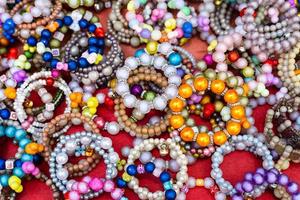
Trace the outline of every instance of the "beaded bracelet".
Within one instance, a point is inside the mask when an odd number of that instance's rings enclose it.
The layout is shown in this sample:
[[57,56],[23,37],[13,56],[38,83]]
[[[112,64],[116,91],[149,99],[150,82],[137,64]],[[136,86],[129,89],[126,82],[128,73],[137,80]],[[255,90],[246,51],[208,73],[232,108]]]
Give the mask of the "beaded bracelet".
[[[74,180],[67,180],[69,175],[68,171],[65,165],[68,161],[68,155],[83,156],[91,156],[95,152],[103,157],[106,167],[105,179],[110,180],[117,175],[116,163],[118,162],[119,158],[118,154],[114,150],[112,146],[112,141],[108,138],[103,137],[97,134],[93,134],[92,132],[78,132],[71,135],[61,136],[54,150],[51,154],[49,161],[50,169],[50,175],[53,181],[57,188],[72,199],[71,196],[77,194],[80,198],[80,194],[84,199],[90,199],[98,196],[104,191],[98,188],[102,185],[96,179],[92,182],[89,181],[93,189],[91,191],[87,182],[88,178],[81,182],[77,182]],[[71,190],[76,190],[71,193],[66,193]]]
[[105,39],[106,37],[105,45],[111,47],[109,52],[108,52],[104,58],[98,65],[87,68],[80,68],[76,71],[73,73],[73,77],[77,79],[82,81],[85,85],[89,85],[94,83],[96,82],[99,87],[107,86],[106,85],[110,79],[111,80],[112,78],[115,74],[116,69],[121,68],[123,65],[124,60],[124,56],[121,48],[116,39],[112,35],[108,34],[106,34]]
[[[42,141],[45,148],[44,149],[43,155],[45,160],[48,161],[52,150],[51,151],[51,146],[53,143],[53,139],[57,138],[57,137],[68,130],[69,128],[68,124],[71,123],[75,125],[83,124],[84,129],[87,131],[92,131],[93,133],[100,134],[100,131],[95,123],[87,117],[84,116],[79,113],[65,113],[67,114],[62,114],[57,116],[49,122],[45,128],[44,127],[44,131],[42,135]],[[89,164],[88,162],[87,165]]]
[[58,78],[58,73],[54,71],[53,72],[47,71],[43,71],[34,74],[27,79],[21,86],[21,87],[17,89],[17,93],[16,98],[14,104],[14,109],[18,111],[18,120],[22,123],[22,127],[32,134],[37,141],[41,135],[42,131],[45,126],[44,121],[53,117],[54,104],[51,103],[53,97],[49,94],[45,88],[40,88],[38,92],[42,99],[42,100],[46,105],[46,109],[42,114],[38,115],[36,120],[33,119],[33,117],[28,117],[23,107],[23,103],[26,97],[30,95],[30,92],[36,88],[40,87],[49,86],[53,86],[58,88],[63,91],[66,99],[67,106],[64,111],[64,113],[69,113],[71,109],[70,110],[70,106],[71,100],[70,102],[69,96],[71,92],[66,83],[62,78]]
[[296,110],[298,110],[298,106],[300,101],[300,98],[292,94],[288,94],[290,95],[286,96],[287,99],[283,98],[276,104],[270,109],[268,111],[266,117],[264,132],[266,138],[269,143],[270,147],[275,150],[278,154],[283,156],[284,158],[283,159],[291,160],[296,163],[300,162],[299,158],[300,154],[300,150],[297,148],[295,149],[289,144],[298,143],[298,137],[296,134],[293,138],[288,138],[280,137],[280,135],[275,135],[274,131],[273,130],[273,120],[277,118],[280,114],[280,112],[291,112],[295,109]]
[[252,56],[251,58],[247,59],[247,54],[243,48],[242,41],[242,35],[238,33],[234,32],[233,34],[225,36],[222,40],[219,40],[215,50],[212,55],[212,60],[216,62],[216,71],[228,71],[229,65],[238,70],[241,70],[241,74],[242,74],[245,80],[241,77],[238,78],[247,85],[249,89],[249,95],[253,95],[256,97],[262,96],[267,97],[269,94],[269,90],[265,87],[273,84],[280,88],[281,84],[279,79],[274,77],[272,73],[272,66],[268,62],[272,60],[267,61],[262,65],[261,69],[255,66],[254,65],[252,69],[249,64],[249,60],[251,63],[255,60],[255,63],[260,63],[259,62],[256,56]]
[[[185,144],[189,142],[195,142],[199,146],[198,151],[194,150],[190,152],[197,157],[210,156],[214,149],[213,145],[223,145],[231,135],[238,135],[241,131],[242,128],[249,128],[250,124],[246,118],[244,105],[247,103],[246,99],[242,98],[244,91],[242,88],[235,88],[234,81],[229,82],[230,78],[225,74],[217,74],[209,69],[202,73],[197,74],[194,76],[188,76],[184,78],[184,81],[179,88],[178,92],[178,96],[170,101],[169,107],[172,112],[172,114],[169,121],[172,128],[171,135],[177,141],[182,140],[186,150],[190,150],[190,147]],[[203,126],[196,126],[194,120],[189,115],[189,113],[194,113],[197,115],[201,115],[205,119],[210,119],[210,123],[212,124],[213,130],[209,131],[207,127]],[[225,103],[225,106],[221,100],[223,96]],[[215,101],[215,104],[211,103],[213,97]]]
[[278,170],[274,168],[266,170],[267,169],[260,168],[258,169],[257,169],[255,173],[247,173],[245,176],[245,180],[236,184],[235,188],[237,192],[238,193],[234,195],[232,199],[235,200],[241,200],[245,199],[242,197],[248,197],[252,198],[248,194],[253,192],[256,188],[262,186],[262,185],[266,185],[271,187],[274,188],[274,184],[278,186],[284,187],[289,194],[289,196],[293,199],[298,199],[300,198],[300,194],[299,192],[297,183],[290,181],[288,177],[284,174],[281,174]]
[[[104,32],[102,28],[100,23],[94,23],[93,13],[89,11],[74,10],[71,14],[63,17],[63,19],[58,19],[54,22],[48,26],[48,28],[41,31],[41,38],[38,40],[32,36],[27,39],[27,42],[30,47],[36,47],[38,53],[42,55],[44,62],[50,63],[51,68],[62,70],[68,70],[73,71],[79,68],[83,68],[88,67],[91,65],[98,64],[102,60],[102,56],[104,49]],[[59,60],[60,52],[56,47],[64,38],[63,27],[67,27],[75,32],[80,31],[85,31],[88,33],[89,37],[79,41],[80,46],[88,49],[83,52],[81,56],[78,55],[78,51],[74,51],[74,55],[76,52],[76,59],[64,60]],[[56,45],[52,45],[52,49],[48,49],[51,47],[50,40],[54,37]]]
[[[33,163],[34,159],[34,155],[35,155],[43,150],[43,146],[39,144],[31,142],[25,131],[21,128],[19,126],[15,127],[11,125],[0,125],[0,136],[5,137],[12,138],[18,145],[20,149],[20,153],[16,153],[16,159],[0,160],[0,170],[8,170],[0,175],[0,184],[1,188],[5,188],[9,186],[14,192],[19,193],[23,191],[23,187],[21,183],[21,178],[26,174],[35,174],[39,172],[39,169],[35,167]],[[25,170],[25,166],[29,164],[32,165],[31,171]]]
[[[248,4],[241,18],[241,24],[244,28],[245,33],[244,35],[246,39],[244,43],[245,49],[251,49],[252,53],[258,56],[261,61],[265,61],[269,55],[276,54],[286,53],[289,49],[294,48],[300,38],[300,26],[299,24],[300,18],[297,14],[297,9],[292,7],[288,1],[280,1],[274,0],[261,2],[256,0]],[[265,25],[263,21],[268,21],[271,23]],[[258,13],[256,15],[256,9]]]
[[[173,52],[171,45],[167,43],[162,43],[164,44],[156,45],[148,49],[149,50],[149,54],[145,52],[141,53],[138,57],[130,57],[125,60],[125,66],[117,70],[116,74],[117,80],[116,92],[124,99],[124,103],[127,108],[134,108],[143,114],[149,113],[152,108],[159,110],[163,110],[166,108],[168,100],[176,96],[177,92],[177,88],[181,82],[180,77],[176,73],[176,66],[181,66],[181,58],[179,54]],[[129,87],[127,83],[127,80],[130,72],[140,66],[148,66],[153,64],[154,69],[163,71],[165,76],[168,77],[168,85],[164,91],[164,93],[160,95],[156,95],[156,97],[151,100],[138,100],[134,95],[130,94]],[[166,60],[163,56],[153,56],[150,54],[154,54],[158,51],[164,55],[168,55],[169,59],[173,59],[169,66]]]
[[[122,99],[116,97],[115,102],[115,115],[117,118],[118,122],[122,128],[132,136],[136,136],[146,138],[151,137],[155,135],[159,135],[167,130],[168,122],[168,114],[162,119],[156,116],[150,117],[148,125],[138,125],[136,122],[143,119],[145,115],[139,112],[138,110],[134,109],[130,118],[126,113],[126,108],[124,104]],[[133,86],[129,89],[133,94],[138,96],[142,94],[143,87],[139,84],[141,80],[145,80],[148,82],[152,82],[160,86],[159,90],[163,89],[168,85],[167,80],[164,76],[157,72],[153,69],[151,69],[144,67],[140,67],[140,68],[133,70],[131,74],[128,79],[128,84]],[[153,92],[145,90],[143,95],[153,97]]]
[[[188,39],[192,37],[193,29],[196,25],[196,13],[194,8],[187,5],[185,1],[161,1],[156,5],[152,5],[155,3],[146,1],[140,2],[136,0],[132,0],[128,2],[127,7],[128,10],[126,14],[126,18],[128,22],[129,27],[135,31],[139,36],[142,42],[154,41],[167,42],[172,44],[183,45]],[[178,11],[176,18],[174,17],[171,11]],[[142,9],[143,11],[140,13],[137,11]]]
[[70,89],[74,92],[70,95],[72,111],[75,112],[79,112],[82,106],[82,115],[94,121],[98,128],[102,130],[106,130],[109,134],[114,135],[118,134],[120,130],[120,126],[119,125],[116,121],[105,122],[104,118],[96,114],[97,112],[97,108],[101,105],[105,104],[104,105],[110,108],[113,108],[113,100],[109,97],[113,95],[111,93],[107,95],[101,92],[99,92],[94,96],[93,97],[94,92],[95,94],[96,88],[92,86],[92,85],[88,87],[86,86],[82,88],[79,85],[79,83],[73,80],[69,84]]
[[[32,0],[23,0],[14,6],[14,8],[10,11],[9,15],[4,18],[5,19],[3,27],[6,37],[10,38],[14,35],[18,36],[18,37],[22,42],[26,39],[32,34],[37,33],[39,29],[55,19],[59,15],[62,8],[62,4],[59,0],[55,0],[55,4],[51,10],[50,9],[51,5],[51,1],[47,1],[35,0],[34,6],[31,7],[30,12],[26,12],[21,15],[17,12],[22,10],[22,8]],[[39,19],[35,22],[32,23],[33,19],[40,17],[44,17]]]
[[128,27],[128,23],[121,13],[121,8],[125,7],[127,2],[126,0],[116,0],[113,4],[111,13],[110,14],[107,23],[107,32],[114,36],[117,40],[123,43],[130,44],[131,46],[136,47],[140,45],[140,40],[136,33]]
[[299,89],[300,83],[299,72],[300,74],[299,66],[300,68],[299,60],[300,46],[300,42],[298,42],[296,46],[288,52],[284,54],[281,54],[279,59],[277,68],[278,70],[278,74],[280,77],[282,81],[284,86],[285,86],[290,90],[294,90],[298,94],[300,93]]
[[[127,162],[126,167],[126,172],[123,173],[122,178],[118,179],[117,183],[119,187],[123,187],[127,185],[137,194],[140,199],[163,199],[174,200],[178,194],[180,196],[180,191],[183,186],[186,182],[188,178],[187,171],[187,165],[188,161],[187,158],[180,149],[180,147],[170,139],[152,139],[152,138],[143,141],[139,144],[133,147],[130,151]],[[154,164],[153,162],[148,162],[144,165],[140,165],[136,166],[134,163],[136,159],[138,159],[142,151],[150,151],[156,147],[160,148],[159,149],[160,155],[165,156],[169,154],[172,159],[176,160],[180,167],[180,168],[176,174],[177,180],[172,180],[170,174]],[[138,179],[134,176],[141,172],[145,172],[152,173],[154,176],[159,177],[164,186],[164,192],[160,191],[153,192],[149,192],[149,189],[144,187],[140,187]]]
[[214,2],[213,0],[208,0],[199,6],[198,26],[200,30],[200,37],[204,40],[205,40],[209,43],[215,41],[218,37],[227,35],[233,32],[234,30],[234,26],[233,28],[231,22],[235,9],[236,5],[233,5],[231,2],[225,1]]
[[[223,145],[216,149],[216,152],[211,156],[212,162],[212,167],[211,176],[216,182],[221,192],[227,195],[233,196],[237,192],[232,185],[222,177],[223,172],[220,168],[220,165],[223,161],[223,157],[228,154],[234,151],[239,150],[245,150],[253,153],[263,158],[263,162],[262,164],[263,168],[267,170],[271,169],[274,165],[273,159],[269,150],[267,146],[256,138],[251,135],[242,135],[244,136],[238,135],[240,136],[234,136],[227,142]],[[254,197],[256,197],[257,193],[256,195],[254,191]]]

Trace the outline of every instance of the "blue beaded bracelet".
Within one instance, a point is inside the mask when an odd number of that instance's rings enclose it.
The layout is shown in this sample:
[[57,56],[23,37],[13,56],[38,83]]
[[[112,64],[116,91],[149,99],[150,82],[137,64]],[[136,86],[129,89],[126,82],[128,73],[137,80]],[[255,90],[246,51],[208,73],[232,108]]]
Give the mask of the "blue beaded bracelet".
[[[61,19],[56,19],[54,25],[42,30],[40,39],[38,39],[31,35],[27,40],[27,44],[31,47],[36,47],[38,53],[42,55],[43,61],[49,63],[51,68],[53,69],[74,71],[79,68],[85,68],[89,67],[94,64],[98,64],[102,59],[102,55],[104,52],[105,43],[104,40],[104,32],[100,23],[94,23],[90,22],[93,16],[92,14],[81,14],[80,10],[75,10],[69,15],[65,16]],[[83,52],[80,57],[67,60],[60,58],[60,54],[59,49],[50,49],[50,41],[54,38],[57,40],[62,41],[64,37],[64,34],[58,30],[64,27],[67,27],[75,32],[87,32],[88,37],[88,42],[87,51]],[[90,13],[88,10],[86,13]],[[73,18],[76,17],[76,19]]]

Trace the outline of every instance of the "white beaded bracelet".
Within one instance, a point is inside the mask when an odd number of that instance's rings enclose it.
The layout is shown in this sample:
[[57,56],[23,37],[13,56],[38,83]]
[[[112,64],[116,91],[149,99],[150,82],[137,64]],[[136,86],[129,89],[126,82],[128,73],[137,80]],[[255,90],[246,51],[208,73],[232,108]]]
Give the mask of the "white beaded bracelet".
[[[52,75],[50,71],[45,72],[43,71],[34,74],[27,79],[21,86],[21,87],[17,89],[17,93],[16,98],[14,104],[14,110],[18,111],[17,119],[22,123],[22,127],[32,134],[33,134],[35,140],[39,140],[42,132],[45,125],[44,121],[53,117],[54,106],[51,102],[53,97],[43,88],[41,90],[41,86],[43,87],[47,85],[47,78],[52,78]],[[37,119],[35,120],[28,116],[24,109],[23,104],[26,98],[30,95],[31,91],[40,87],[39,94],[41,96],[42,100],[46,105],[46,111],[37,116]],[[61,78],[57,78],[59,79],[53,80],[53,86],[62,90],[65,96],[67,105],[63,113],[70,113],[71,109],[71,101],[69,97],[71,92],[66,82]]]
[[[143,114],[149,113],[151,109],[161,110],[165,109],[169,100],[177,96],[178,87],[181,83],[181,79],[176,72],[176,68],[181,66],[175,66],[171,64],[168,64],[167,60],[163,56],[151,55],[145,52],[138,57],[130,57],[125,60],[125,64],[123,68],[118,69],[116,73],[117,80],[116,93],[123,97],[124,105],[128,108],[135,108]],[[127,81],[131,71],[139,67],[140,66],[153,66],[155,69],[163,71],[165,76],[168,78],[168,85],[162,94],[155,97],[152,102],[145,100],[141,100],[137,99],[134,95],[130,94],[130,90]],[[166,56],[168,56],[174,52],[172,46],[168,43],[163,43],[158,46],[158,52]]]
[[[177,194],[180,194],[181,190],[186,183],[188,179],[187,168],[188,160],[185,154],[181,151],[180,146],[176,144],[171,138],[165,139],[155,139],[151,138],[143,141],[132,149],[130,151],[128,158],[126,167],[132,164],[134,164],[135,160],[139,159],[141,152],[146,151],[148,152],[152,150],[156,147],[158,147],[162,156],[168,155],[180,165],[180,169],[176,174],[176,182],[174,179],[172,182],[172,187]],[[138,179],[132,176],[130,182],[129,180],[128,186],[133,189],[134,192],[138,195],[140,199],[164,199],[165,197],[163,191],[150,192],[148,188],[144,187],[140,187]]]

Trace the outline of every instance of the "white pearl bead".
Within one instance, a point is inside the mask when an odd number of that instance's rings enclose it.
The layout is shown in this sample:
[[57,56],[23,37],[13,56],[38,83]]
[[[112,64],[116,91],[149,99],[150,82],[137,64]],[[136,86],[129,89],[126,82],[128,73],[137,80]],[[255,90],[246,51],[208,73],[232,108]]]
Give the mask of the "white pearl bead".
[[66,180],[69,174],[68,175],[68,170],[64,168],[62,168],[56,171],[58,172],[56,174],[58,179],[61,180]]
[[107,126],[107,129],[108,133],[112,134],[110,135],[115,135],[119,133],[120,129],[119,124],[116,122],[109,122]]
[[105,149],[109,149],[112,145],[112,142],[110,138],[104,137],[103,139],[102,137],[101,144],[101,148]]
[[135,96],[130,94],[126,95],[125,95],[123,99],[123,101],[124,105],[128,108],[132,108],[134,107],[137,100]]
[[65,165],[63,164],[67,163],[68,159],[68,157],[66,153],[59,153],[56,157],[56,162],[61,165]]
[[119,160],[119,156],[116,152],[112,152],[108,154],[110,155],[108,156],[110,161],[113,163],[117,163]]
[[166,108],[167,104],[167,100],[161,96],[158,96],[154,98],[153,103],[154,108],[158,110],[162,110]]

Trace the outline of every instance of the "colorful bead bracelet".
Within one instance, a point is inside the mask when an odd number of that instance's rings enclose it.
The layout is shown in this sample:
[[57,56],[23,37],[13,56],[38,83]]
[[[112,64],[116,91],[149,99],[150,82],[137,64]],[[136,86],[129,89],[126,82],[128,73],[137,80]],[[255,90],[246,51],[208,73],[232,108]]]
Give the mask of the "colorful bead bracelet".
[[[102,59],[102,55],[104,50],[104,32],[102,28],[100,23],[95,23],[92,21],[96,21],[93,17],[93,13],[89,11],[74,10],[71,14],[63,17],[63,19],[58,19],[41,32],[41,38],[38,40],[32,36],[27,39],[27,42],[30,47],[34,47],[38,53],[42,55],[43,61],[50,64],[51,68],[61,70],[70,71],[74,71],[78,68],[85,68],[90,66],[94,64],[98,64]],[[81,56],[77,55],[78,52],[76,52],[76,59],[64,60],[60,60],[61,53],[58,48],[53,48],[49,49],[51,46],[50,40],[54,38],[57,44],[63,41],[65,35],[64,32],[66,28],[73,30],[74,32],[81,31],[85,31],[91,35],[88,37],[77,43],[88,50],[83,51]]]
[[[209,156],[214,148],[206,148],[214,145],[221,145],[225,143],[230,136],[239,134],[243,128],[249,128],[249,123],[246,118],[244,105],[240,102],[246,102],[241,100],[244,93],[243,88],[234,88],[233,80],[230,83],[230,77],[227,77],[226,74],[217,74],[207,69],[203,74],[199,74],[192,76],[187,75],[183,84],[179,87],[178,96],[170,101],[169,107],[172,112],[172,116],[169,118],[170,124],[173,130],[171,134],[174,138],[179,135],[184,142],[196,142],[201,148],[205,148],[207,149],[203,152],[205,156]],[[205,119],[210,119],[213,129],[211,132],[206,127],[196,126],[195,121],[189,117],[189,112],[199,115],[202,109],[202,117]],[[211,103],[211,98],[215,98],[216,104]],[[220,98],[224,98],[225,106]],[[219,112],[219,116],[213,113],[215,112]],[[209,96],[211,92],[212,97]]]

